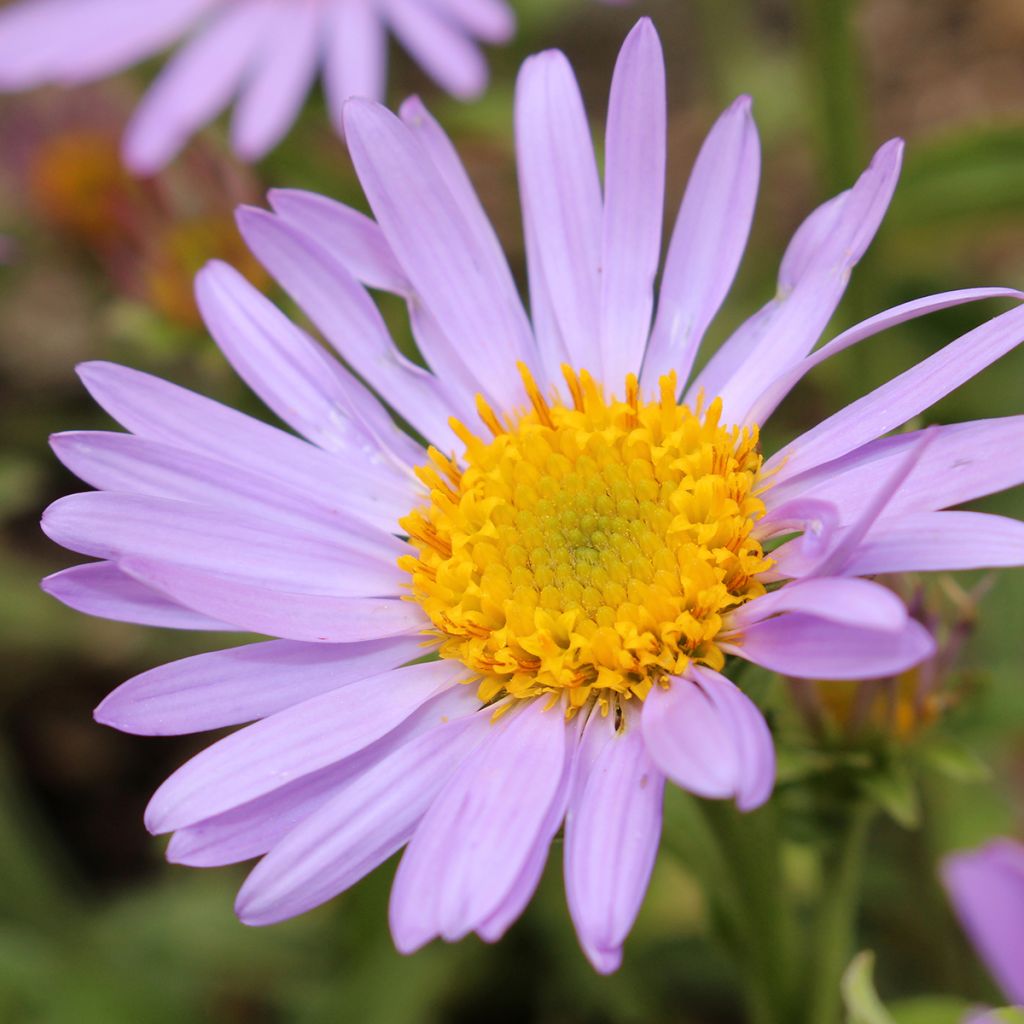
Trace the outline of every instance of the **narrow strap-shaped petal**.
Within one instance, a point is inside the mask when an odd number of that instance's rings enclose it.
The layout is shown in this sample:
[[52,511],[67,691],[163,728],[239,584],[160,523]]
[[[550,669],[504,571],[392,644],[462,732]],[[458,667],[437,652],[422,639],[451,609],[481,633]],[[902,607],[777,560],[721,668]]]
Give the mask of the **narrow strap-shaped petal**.
[[828,577],[810,579],[785,585],[741,606],[726,617],[724,633],[742,632],[749,625],[783,612],[803,612],[836,622],[882,631],[899,631],[907,620],[907,609],[894,592],[881,585],[868,580]]
[[551,304],[570,363],[579,369],[594,366],[599,356],[600,271],[602,254],[602,198],[593,145],[580,92],[571,67],[562,52],[549,51],[527,58],[516,81],[515,112],[516,153],[525,232],[531,249],[530,277],[541,276],[546,285],[543,290]]
[[716,673],[691,666],[686,676],[673,678],[667,688],[656,685],[645,700],[641,720],[647,750],[658,768],[679,786],[702,797],[720,799],[735,798],[741,809],[748,810],[767,799],[774,781],[774,756],[771,736],[760,712],[730,681]]
[[280,218],[315,239],[346,267],[357,280],[368,287],[388,291],[408,297],[412,294],[412,287],[396,259],[379,226],[369,216],[320,194],[294,189],[273,189],[268,194],[269,203]]
[[468,208],[460,198],[461,176],[440,169],[434,148],[424,144],[413,130],[378,104],[355,99],[346,106],[346,126],[351,154],[372,210],[424,306],[431,312],[453,347],[452,357],[460,359],[473,375],[482,392],[504,410],[521,401],[516,374],[496,371],[499,366],[513,368],[517,360],[534,363],[533,342],[526,317],[503,257],[496,253],[491,234],[481,231],[480,221],[467,212]]
[[397,667],[422,655],[422,639],[412,636],[339,645],[308,644],[285,641],[270,641],[201,654],[169,663],[133,677],[109,694],[93,712],[97,722],[140,735],[172,735],[216,729],[255,721],[310,698]]
[[776,761],[774,741],[762,712],[738,687],[725,677],[703,666],[691,665],[686,674],[699,685],[715,704],[736,744],[738,767],[735,797],[737,808],[742,812],[754,810],[768,800],[774,788],[776,772]]
[[899,572],[947,571],[1018,566],[1024,565],[1024,522],[997,515],[965,511],[937,511],[895,516],[878,522],[843,564],[842,572],[853,575]]
[[225,108],[240,85],[265,39],[265,30],[273,10],[273,4],[260,2],[227,4],[211,23],[205,26],[169,61],[137,108],[126,130],[123,145],[125,163],[138,174],[155,173],[173,158],[191,135]]
[[638,715],[631,715],[625,728],[617,732],[613,715],[593,715],[587,727],[610,733],[595,759],[575,783],[575,795],[567,813],[565,831],[565,884],[570,911],[582,946],[597,970],[605,973],[618,966],[623,945],[639,911],[652,871],[660,838],[664,778],[647,751]]
[[352,484],[350,501],[344,510],[330,504],[330,498],[318,502],[310,495],[285,487],[266,475],[158,441],[118,432],[78,431],[51,436],[51,447],[65,466],[92,487],[102,490],[170,499],[250,514],[308,533],[336,536],[372,528],[374,532],[393,533],[398,529],[396,523],[421,497],[421,491],[410,483],[395,486],[342,473]]
[[427,1],[469,33],[483,41],[490,43],[503,43],[511,39],[514,34],[516,26],[515,13],[505,0],[429,0]]
[[244,160],[258,160],[276,145],[292,125],[311,87],[318,68],[324,24],[321,0],[293,0],[289,4],[276,6],[267,24],[260,54],[244,84],[232,117],[231,136],[233,148]]
[[449,448],[444,442],[451,436],[447,421],[452,412],[443,387],[432,375],[403,357],[391,337],[378,309],[343,261],[335,257],[311,234],[264,211],[243,207],[237,214],[239,229],[255,256],[290,295],[343,358],[388,402],[401,409],[411,424],[434,443]]
[[426,626],[425,616],[413,603],[397,599],[342,598],[257,585],[249,581],[238,581],[170,563],[137,558],[119,559],[118,567],[137,581],[174,601],[211,618],[228,623],[235,629],[286,639],[317,643],[346,643],[421,632]]
[[383,14],[374,0],[332,0],[324,6],[324,70],[325,90],[332,123],[340,134],[344,133],[343,108],[349,98],[355,95],[383,102],[386,93],[387,63],[387,33]]
[[560,708],[545,709],[545,700],[539,699],[505,714],[445,786],[420,823],[399,866],[392,892],[390,917],[393,937],[399,950],[409,953],[437,935],[454,942],[486,921],[519,878],[547,816],[548,808],[559,796],[567,754],[567,726]]
[[1024,299],[1024,293],[1010,288],[973,288],[940,293],[907,302],[870,318],[844,331],[805,359],[783,371],[756,397],[748,410],[742,412],[735,404],[733,410],[735,421],[763,424],[797,383],[813,368],[847,348],[892,327],[924,315],[970,302],[1002,298]]
[[358,511],[364,503],[352,501],[353,483],[339,459],[293,436],[228,407],[148,374],[110,363],[90,362],[77,367],[80,377],[94,399],[120,424],[139,436],[188,450],[266,476],[269,480],[317,503]]
[[260,585],[286,587],[297,592],[345,597],[364,596],[398,596],[406,576],[396,563],[406,545],[382,532],[371,537],[368,532],[330,540],[313,533],[306,534],[248,514],[148,496],[88,491],[58,499],[43,514],[41,529],[55,542],[83,554],[115,561],[133,557],[163,561]]
[[429,75],[445,90],[460,99],[472,99],[479,95],[487,85],[488,69],[486,61],[476,44],[423,0],[388,0],[387,9],[389,23],[396,38],[422,68]]
[[[929,427],[933,440],[885,507],[885,518],[912,512],[934,511],[973,500],[1024,483],[1024,415]],[[837,526],[854,520],[874,493],[879,479],[884,478],[921,436],[921,432],[914,431],[875,440],[838,459],[805,472],[772,487],[767,497],[773,505],[796,500],[829,502],[838,512]]]
[[902,424],[968,380],[1024,340],[1024,309],[1023,305],[1000,315],[948,344],[944,348],[822,422],[786,446],[766,463],[766,470],[778,469],[774,482],[780,482],[823,463],[840,457]]
[[600,365],[591,372],[601,371],[608,387],[622,389],[627,373],[639,373],[650,329],[654,300],[654,283],[660,259],[665,185],[666,139],[666,103],[664,58],[658,35],[650,20],[643,17],[628,37],[620,53],[612,81],[606,137],[600,324]]
[[173,862],[203,867],[235,863],[261,856],[274,848],[287,835],[353,783],[358,787],[364,774],[374,774],[382,763],[386,771],[392,755],[425,733],[471,714],[480,707],[472,688],[457,686],[430,699],[399,726],[361,750],[339,762],[300,777],[244,804],[176,831],[167,848],[167,858]]
[[[407,468],[424,460],[423,449],[396,426],[384,408],[370,392],[232,267],[215,260],[200,270],[195,283],[197,305],[210,332],[233,367],[272,411],[315,444],[376,471],[381,476],[396,475],[408,479]],[[385,441],[383,450],[377,442],[378,437]]]
[[129,0],[23,0],[4,7],[0,16],[0,90],[14,90],[32,88],[47,82],[77,84],[116,72],[163,49],[200,19],[217,0],[179,0],[152,8]]
[[[1006,996],[1016,1004],[1024,1004],[1024,860],[1024,846],[1015,840],[997,839],[976,850],[960,852],[946,858],[942,866],[942,878],[961,922],[988,968]],[[978,1019],[996,1022],[1002,1015]]]
[[919,622],[909,618],[900,631],[877,631],[850,626],[802,613],[788,613],[746,627],[740,640],[722,645],[723,649],[770,670],[799,678],[846,680],[881,678],[898,674],[918,664],[935,654],[935,640]]
[[753,216],[760,173],[760,148],[749,97],[741,96],[721,115],[702,146],[690,176],[672,236],[661,285],[659,306],[653,331],[644,362],[642,382],[646,389],[654,389],[660,376],[674,369],[681,385],[688,379],[702,337],[719,309],[735,277],[748,238]]
[[[409,740],[346,785],[323,806],[280,841],[248,877],[237,898],[236,911],[246,924],[265,925],[299,914],[335,896],[392,855],[408,841],[422,816],[463,759],[487,736],[489,712],[485,710],[475,715],[448,715],[449,722],[433,712],[434,727]],[[467,700],[465,689],[460,699]]]
[[53,574],[41,580],[41,589],[69,607],[85,614],[133,624],[166,628],[212,631],[231,631],[234,627],[187,608],[129,577],[111,562],[84,563]]
[[295,778],[344,760],[397,727],[426,701],[457,683],[460,666],[444,661],[407,666],[367,678],[310,699],[235,732],[202,751],[171,775],[152,797],[146,812],[146,826],[154,834],[176,830],[256,799]]
[[742,409],[750,405],[746,396],[751,390],[756,397],[767,374],[779,372],[811,349],[839,303],[852,269],[859,262],[882,220],[898,178],[902,157],[902,141],[892,140],[881,147],[854,187],[821,204],[799,227],[785,253],[780,269],[777,295],[749,319],[721,346],[686,393],[686,401],[693,401],[702,388],[709,398],[731,391],[730,404]]

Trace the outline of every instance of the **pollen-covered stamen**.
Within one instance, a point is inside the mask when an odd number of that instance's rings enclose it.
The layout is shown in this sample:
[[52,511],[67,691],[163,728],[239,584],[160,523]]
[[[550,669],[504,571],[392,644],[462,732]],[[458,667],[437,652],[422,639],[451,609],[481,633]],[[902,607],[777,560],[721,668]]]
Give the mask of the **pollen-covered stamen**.
[[751,530],[764,511],[757,430],[722,427],[720,401],[695,411],[677,404],[674,374],[661,378],[658,401],[642,402],[635,376],[625,381],[625,399],[607,398],[589,373],[564,370],[572,405],[546,399],[525,367],[521,369],[530,408],[502,419],[481,400],[479,415],[493,437],[485,441],[455,420],[452,427],[467,446],[461,464],[434,450],[418,475],[429,491],[429,502],[401,522],[418,554],[401,560],[412,577],[411,596],[422,606],[442,640],[441,656],[461,660],[479,680],[482,700],[564,695],[571,710],[594,698],[644,698],[656,681],[683,671],[692,659],[719,669],[724,659],[716,643],[724,612],[765,591],[757,576],[771,566]]

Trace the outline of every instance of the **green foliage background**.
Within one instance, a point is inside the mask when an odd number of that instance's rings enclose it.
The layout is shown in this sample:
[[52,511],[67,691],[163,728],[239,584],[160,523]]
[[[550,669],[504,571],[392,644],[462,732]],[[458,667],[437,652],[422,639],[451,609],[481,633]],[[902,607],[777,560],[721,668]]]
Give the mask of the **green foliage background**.
[[[0,764],[0,1021],[12,1024],[177,1024],[182,1021],[395,1024],[462,1024],[476,1021],[551,1024],[726,1024],[743,1020],[735,968],[709,935],[709,907],[686,855],[693,809],[675,795],[668,809],[681,857],[665,849],[619,975],[597,978],[578,952],[564,906],[557,847],[537,899],[501,945],[434,945],[411,959],[395,954],[386,931],[386,904],[393,863],[326,907],[270,930],[247,930],[230,911],[243,870],[196,871],[167,865],[140,821],[148,795],[166,773],[207,742],[199,737],[155,741],[119,735],[93,724],[89,711],[111,687],[141,670],[224,642],[86,619],[42,595],[36,581],[73,561],[38,533],[38,514],[47,502],[78,487],[46,449],[50,431],[110,426],[78,385],[72,366],[85,358],[121,360],[262,415],[199,327],[155,309],[125,263],[160,259],[159,247],[126,257],[116,225],[103,239],[68,228],[39,189],[35,159],[45,142],[94,122],[111,137],[130,102],[157,64],[95,90],[0,99],[0,229],[15,236],[15,260],[0,269]],[[464,107],[441,95],[394,51],[391,100],[418,90],[456,139],[518,272],[523,265],[510,128],[515,69],[526,54],[551,45],[566,49],[578,72],[599,137],[615,51],[638,13],[653,15],[666,47],[671,95],[669,201],[674,212],[700,139],[719,109],[741,90],[753,94],[765,152],[764,181],[751,250],[713,340],[770,296],[785,240],[811,206],[851,183],[877,144],[896,133],[910,143],[902,183],[885,227],[858,272],[835,327],[921,294],[975,284],[1024,285],[1024,10],[1015,0],[647,0],[620,8],[579,0],[515,0],[522,24],[516,43],[492,54],[493,87],[481,101]],[[970,677],[972,697],[941,728],[992,769],[989,779],[925,775],[920,783],[923,822],[910,830],[885,820],[872,832],[858,942],[877,951],[877,984],[896,1018],[906,1023],[957,1019],[963,1000],[998,999],[950,917],[933,871],[941,852],[1024,829],[1024,571],[1003,573],[988,596],[960,669]],[[345,149],[327,130],[322,101],[315,99],[286,143],[248,178],[231,164],[219,125],[192,148],[211,172],[200,179],[171,170],[158,185],[166,219],[202,200],[203,216],[224,216],[235,199],[273,186],[308,187],[362,205]],[[768,441],[784,440],[996,312],[971,306],[908,324],[865,343],[820,369],[785,405]],[[936,422],[1024,413],[1024,347],[927,414]],[[815,837],[796,834],[787,846],[782,870],[810,907],[822,883],[806,853]],[[183,278],[205,259],[234,251],[221,234],[195,244],[166,275]],[[977,505],[1024,518],[1021,490]],[[115,193],[133,210],[131,186],[114,183]],[[387,309],[397,335],[407,341],[399,310]]]

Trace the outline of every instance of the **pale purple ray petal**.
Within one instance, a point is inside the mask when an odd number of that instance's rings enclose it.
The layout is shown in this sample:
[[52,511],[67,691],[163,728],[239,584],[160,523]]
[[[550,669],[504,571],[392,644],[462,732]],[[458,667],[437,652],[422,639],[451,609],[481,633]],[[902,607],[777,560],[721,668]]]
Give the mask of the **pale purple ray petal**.
[[898,674],[931,657],[935,651],[935,638],[919,623],[910,618],[899,631],[877,631],[849,626],[802,613],[789,613],[749,626],[738,641],[722,645],[722,649],[776,672],[800,678],[844,680],[883,678]]
[[487,63],[477,46],[460,31],[421,0],[388,0],[387,16],[394,35],[421,68],[445,90],[460,99],[472,99],[479,95],[487,85],[488,77]]
[[644,702],[641,721],[647,750],[658,767],[679,786],[702,797],[724,799],[734,795],[739,768],[739,759],[734,739],[711,698],[702,688],[687,678],[674,678],[668,687],[655,686]]
[[862,575],[895,572],[947,571],[1017,566],[1024,565],[1024,522],[1001,516],[967,511],[939,511],[909,514],[880,520],[842,565],[843,573]]
[[311,235],[265,211],[244,207],[237,214],[239,228],[252,252],[342,356],[384,399],[401,410],[415,428],[444,449],[452,447],[445,443],[451,435],[447,420],[453,411],[443,386],[435,377],[405,358],[394,343],[376,305],[343,262],[335,257]]
[[587,728],[602,729],[610,735],[586,773],[576,781],[574,797],[566,815],[564,859],[566,893],[573,922],[585,953],[596,952],[592,962],[598,971],[607,970],[610,960],[619,960],[622,946],[637,916],[650,879],[660,839],[664,778],[647,751],[638,714],[630,716],[624,729],[616,732],[614,715],[593,714]]
[[325,538],[322,532],[306,534],[248,514],[166,499],[109,492],[87,492],[59,498],[43,514],[41,529],[58,544],[83,554],[116,561],[125,558],[153,559],[271,587],[283,587],[302,593],[347,597],[398,596],[407,577],[395,562],[407,549],[404,543],[381,532],[371,536],[368,530],[346,537]]
[[1024,293],[1008,288],[976,288],[951,291],[916,299],[869,318],[843,332],[809,356],[778,375],[755,399],[747,412],[734,408],[737,420],[761,424],[767,420],[780,403],[804,375],[816,366],[847,348],[894,326],[933,312],[970,302],[1001,298],[1024,299]]
[[276,5],[267,23],[259,57],[243,85],[232,119],[231,140],[235,152],[245,160],[258,160],[277,144],[293,123],[312,85],[319,63],[324,22],[320,0],[294,0],[286,5]]
[[771,506],[764,516],[754,526],[753,535],[759,539],[770,538],[789,533],[800,532],[798,546],[805,557],[811,560],[819,559],[826,551],[839,524],[840,511],[832,502],[811,497],[795,497]]
[[1017,1004],[1024,1004],[1024,845],[1013,840],[999,838],[977,849],[948,856],[942,866],[943,881],[963,926],[993,976],[1007,997]]
[[556,794],[536,835],[532,847],[523,864],[518,877],[508,889],[501,901],[475,929],[477,935],[487,943],[498,942],[523,912],[536,890],[548,861],[551,845],[563,822],[574,778],[580,735],[581,723],[569,728],[562,776]]
[[749,625],[783,612],[804,612],[831,621],[881,631],[902,630],[907,620],[907,609],[894,592],[879,584],[866,580],[828,577],[804,580],[787,585],[746,603],[728,614],[723,629],[725,633],[741,632]]
[[364,214],[330,198],[311,192],[294,189],[273,189],[268,194],[268,200],[280,218],[317,241],[344,265],[357,280],[368,287],[384,290],[408,297],[412,296],[412,287],[377,223]]
[[891,466],[887,475],[879,480],[869,501],[865,503],[857,516],[845,530],[835,530],[825,545],[825,552],[819,556],[810,556],[808,546],[801,545],[804,561],[796,557],[784,564],[780,558],[773,571],[796,576],[827,576],[838,575],[850,556],[886,509],[890,500],[897,492],[936,437],[931,429],[922,432],[916,443],[906,451],[903,457]]
[[665,265],[656,320],[644,362],[642,384],[652,390],[661,375],[675,369],[681,388],[686,382],[702,337],[721,305],[735,277],[751,228],[760,172],[760,145],[752,116],[750,98],[742,95],[721,115],[702,146],[692,170],[675,226]]
[[774,482],[781,482],[820,464],[840,457],[902,424],[962,384],[1024,340],[1024,307],[1016,307],[949,343],[944,348],[822,422],[786,446],[766,463],[766,470],[778,469]]
[[710,398],[730,388],[733,392],[732,404],[746,408],[743,396],[762,385],[766,365],[776,371],[810,351],[837,306],[853,267],[863,256],[882,220],[896,184],[902,160],[902,141],[892,140],[881,147],[854,187],[836,196],[820,206],[801,224],[787,249],[780,268],[778,294],[748,320],[720,347],[685,395],[691,402],[702,387]]
[[533,341],[526,317],[503,256],[462,199],[462,177],[440,168],[437,147],[424,143],[420,135],[381,106],[355,98],[346,107],[346,127],[351,155],[373,212],[421,300],[444,331],[458,357],[475,377],[482,392],[502,408],[509,408],[522,399],[516,374],[496,371],[497,366],[513,368],[517,359],[533,364]]
[[65,466],[91,486],[101,490],[166,498],[247,513],[309,533],[333,537],[365,532],[369,528],[391,534],[397,530],[397,520],[420,500],[410,488],[374,488],[352,477],[352,498],[345,510],[282,486],[267,476],[157,441],[150,441],[128,433],[81,431],[55,435],[50,438],[51,447]]
[[[273,486],[282,486],[317,504],[349,509],[365,519],[365,502],[353,500],[353,481],[342,460],[282,431],[190,391],[144,373],[113,364],[92,362],[78,366],[79,375],[94,399],[117,421],[140,437],[166,443],[266,476]],[[390,529],[394,523],[389,518],[385,527]]]
[[627,373],[639,373],[650,328],[654,302],[654,283],[660,259],[665,185],[666,140],[666,95],[664,57],[656,30],[650,20],[643,17],[627,38],[620,53],[612,81],[606,136],[600,325],[600,368],[608,388],[621,388]]
[[493,726],[481,745],[465,760],[423,817],[400,863],[392,891],[390,919],[395,944],[401,952],[411,952],[436,935],[453,942],[487,921],[521,875],[552,803],[558,798],[567,756],[572,751],[567,742],[568,728],[559,706],[545,711],[545,700],[539,699],[508,712]]
[[215,729],[255,721],[310,698],[397,667],[422,656],[422,639],[414,635],[353,644],[331,645],[270,641],[202,654],[172,662],[133,677],[109,694],[94,711],[95,720],[123,731],[143,735],[173,735]]
[[[385,774],[396,759],[392,755],[427,732],[473,714],[480,706],[471,687],[457,686],[429,700],[400,725],[375,742],[339,762],[298,778],[254,800],[175,832],[167,849],[168,860],[202,867],[233,863],[259,856],[273,849],[285,836],[353,784],[357,793],[368,784],[360,776],[374,775],[377,784],[385,780],[375,772],[383,764]],[[449,730],[450,738],[460,730]],[[409,778],[408,784],[413,786],[417,780]]]
[[519,299],[517,287],[498,237],[454,145],[439,123],[429,112],[418,96],[412,96],[404,101],[399,108],[399,116],[425,150],[444,181],[471,230],[475,243],[486,257],[496,295],[501,295],[501,301],[508,306],[508,317],[514,322],[515,334],[523,339],[522,346],[528,355],[533,356],[534,346],[528,321]]
[[430,698],[454,686],[465,667],[447,660],[406,666],[360,680],[336,690],[309,699],[229,735],[192,758],[165,781],[152,798],[146,812],[146,827],[155,834],[172,831],[224,812],[266,794],[293,779],[335,763],[359,751],[397,727]]
[[[744,422],[751,406],[765,387],[765,367],[771,377],[800,362],[813,348],[832,317],[845,291],[852,268],[860,259],[881,223],[897,183],[902,157],[902,141],[893,140],[882,147],[855,185],[844,197],[830,232],[817,239],[819,245],[801,257],[800,275],[748,351],[746,361],[719,389],[727,422]],[[785,270],[795,272],[795,260]]]
[[218,0],[180,0],[155,6],[141,5],[134,0],[25,0],[5,6],[0,14],[0,90],[31,88],[49,82],[73,84],[95,79],[120,70],[164,48],[196,22]]
[[227,106],[259,52],[272,6],[266,3],[236,3],[227,5],[171,58],[137,108],[126,130],[122,149],[125,162],[137,174],[155,173],[173,158],[191,135]]
[[325,62],[324,71],[325,89],[332,122],[339,133],[343,134],[343,107],[348,98],[356,96],[382,101],[386,95],[387,35],[384,19],[374,0],[333,0],[325,10]]
[[[935,438],[885,507],[885,518],[910,512],[936,511],[1024,483],[1024,415],[930,427]],[[874,440],[846,455],[788,479],[770,490],[770,501],[819,500],[831,503],[837,510],[839,526],[854,520],[875,492],[878,483],[920,438],[922,432],[916,431]]]
[[776,769],[775,745],[762,711],[737,687],[725,677],[703,666],[692,665],[687,674],[697,682],[715,703],[721,716],[726,721],[737,748],[738,764],[735,799],[738,810],[745,812],[754,810],[768,800],[774,788]]
[[[280,418],[315,444],[357,462],[381,477],[398,478],[409,488],[416,487],[407,467],[423,461],[423,449],[399,430],[373,395],[231,266],[215,260],[200,270],[195,283],[196,300],[206,325],[237,373]],[[377,438],[384,437],[387,447],[382,451]]]
[[53,574],[40,581],[41,589],[76,611],[103,618],[141,625],[205,631],[229,631],[237,628],[182,606],[128,576],[109,561],[81,564]]
[[531,248],[530,277],[542,276],[571,366],[578,368],[593,366],[598,356],[603,203],[591,136],[583,103],[573,71],[563,53],[550,51],[529,57],[523,64],[516,83],[515,126],[518,173],[525,232]]
[[183,605],[212,618],[229,623],[235,629],[288,639],[317,643],[346,643],[407,634],[423,630],[428,622],[416,604],[403,600],[342,598],[258,586],[250,582],[242,582],[164,562],[132,558],[119,560],[118,566],[132,578]]
[[427,0],[431,5],[443,12],[448,17],[459,24],[469,33],[485,42],[492,43],[503,43],[511,39],[515,31],[516,21],[514,12],[505,0]]
[[315,907],[346,889],[404,845],[438,793],[464,758],[488,735],[490,711],[486,710],[439,724],[406,743],[353,780],[325,805],[287,835],[250,874],[238,895],[235,912],[249,925],[271,924]]
[[774,757],[772,739],[760,711],[726,677],[692,665],[687,676],[672,679],[669,688],[655,686],[644,703],[641,720],[644,740],[649,754],[660,770],[681,787],[702,797],[719,799],[734,798],[742,810],[752,809],[769,797],[774,779]]

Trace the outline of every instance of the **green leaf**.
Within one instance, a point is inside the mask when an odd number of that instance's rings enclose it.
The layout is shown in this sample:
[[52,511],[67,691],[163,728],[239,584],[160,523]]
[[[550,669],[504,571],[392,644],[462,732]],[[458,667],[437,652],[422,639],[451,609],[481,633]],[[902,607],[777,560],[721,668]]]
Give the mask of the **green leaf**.
[[921,748],[920,755],[925,765],[940,774],[955,781],[969,783],[982,783],[990,781],[992,774],[990,766],[984,762],[976,752],[951,737],[936,737]]
[[854,957],[843,976],[841,984],[842,995],[847,1014],[847,1024],[897,1024],[877,995],[873,978],[875,957],[873,951],[865,950]]
[[904,762],[892,761],[876,771],[862,776],[860,783],[863,792],[877,803],[883,811],[904,828],[913,829],[919,825],[921,812],[919,795],[915,781]]
[[979,1020],[979,1024],[1024,1024],[1024,1008],[1016,1007],[1007,1007],[992,1012],[986,1015]]
[[901,1000],[890,1004],[891,1017],[896,1024],[962,1024],[969,1009],[970,1004],[960,998],[949,996],[923,996]]

